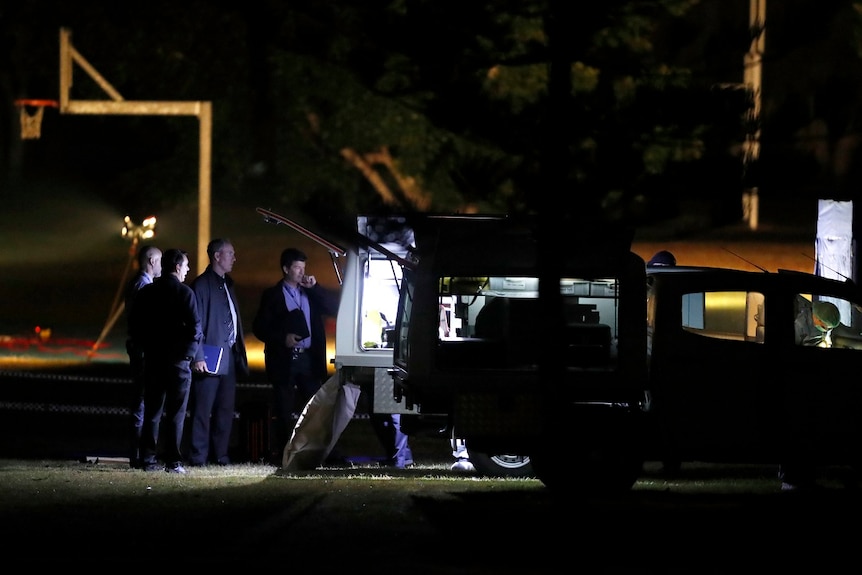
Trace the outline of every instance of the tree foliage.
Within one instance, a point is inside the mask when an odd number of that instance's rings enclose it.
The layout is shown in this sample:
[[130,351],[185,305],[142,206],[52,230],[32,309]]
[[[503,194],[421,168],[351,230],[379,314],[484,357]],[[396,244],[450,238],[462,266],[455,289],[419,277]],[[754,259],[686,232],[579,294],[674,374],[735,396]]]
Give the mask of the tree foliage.
[[[613,219],[639,221],[670,209],[683,196],[738,198],[742,170],[737,151],[746,129],[741,119],[750,101],[737,89],[716,89],[740,82],[742,57],[748,47],[747,0],[720,3],[707,0],[610,0],[592,5],[562,0],[375,0],[206,2],[202,0],[133,2],[116,5],[80,0],[37,0],[10,5],[0,16],[0,32],[7,53],[2,89],[10,97],[52,97],[56,92],[56,39],[60,26],[71,27],[75,46],[127,100],[201,100],[214,102],[213,197],[273,206],[291,206],[319,215],[374,210],[484,211],[514,213],[536,211],[538,199],[553,193],[564,211],[595,210]],[[40,143],[27,143],[25,152],[74,173],[96,178],[103,193],[118,203],[195,201],[197,182],[197,130],[192,120],[180,118],[61,117]],[[105,94],[81,72],[76,70],[73,98],[106,98]],[[569,85],[562,95],[549,91],[551,66],[563,66]],[[23,155],[8,136],[3,142],[8,166]],[[548,190],[548,149],[562,168]],[[550,21],[556,26],[557,38],[549,38]]]
[[[666,174],[676,165],[703,157],[707,117],[680,103],[699,89],[690,72],[668,61],[655,48],[655,39],[694,3],[689,1],[605,2],[597,9],[547,1],[517,2],[493,1],[467,3],[437,0],[407,2],[343,3],[338,12],[309,5],[301,17],[320,33],[314,51],[304,51],[302,35],[280,35],[273,68],[286,83],[301,78],[301,90],[275,82],[274,93],[285,93],[282,126],[293,126],[280,149],[306,150],[303,169],[278,177],[284,198],[297,195],[296,183],[330,206],[332,198],[360,208],[373,197],[379,205],[407,209],[468,210],[519,212],[535,210],[543,166],[539,155],[548,136],[544,123],[564,122],[566,126],[553,132],[569,159],[566,177],[554,191],[570,209],[596,202],[615,209],[643,193],[652,177]],[[553,57],[546,28],[547,15],[556,9],[564,20],[562,48],[573,86],[564,105],[571,110],[564,118],[549,118],[549,68]],[[324,180],[309,159],[346,160]],[[308,29],[295,24],[290,30]]]

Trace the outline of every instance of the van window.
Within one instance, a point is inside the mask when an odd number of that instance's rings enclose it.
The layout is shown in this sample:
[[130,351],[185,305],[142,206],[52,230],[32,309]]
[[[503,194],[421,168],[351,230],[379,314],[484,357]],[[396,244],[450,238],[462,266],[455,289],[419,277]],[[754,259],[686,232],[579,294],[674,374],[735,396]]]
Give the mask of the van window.
[[[546,336],[539,300],[539,280],[535,277],[445,277],[438,277],[438,303],[440,312],[437,330],[439,339],[450,363],[460,347],[470,357],[469,367],[478,369],[502,365],[513,367],[537,364],[540,347]],[[565,363],[570,366],[605,365],[616,362],[618,333],[619,283],[615,278],[565,278],[560,281],[563,308]]]
[[357,287],[361,292],[361,307],[359,321],[360,346],[364,349],[387,347],[392,347],[393,343],[389,339],[394,328],[397,311],[402,270],[390,260],[377,257],[367,256],[363,263],[362,280]]
[[765,336],[765,299],[762,293],[742,291],[718,291],[714,292],[696,292],[684,294],[682,298],[682,326],[686,331],[706,337],[763,343]]
[[[796,294],[794,312],[794,324],[796,344],[824,348],[862,349],[862,337],[858,324],[859,312],[856,306],[850,302],[841,298],[819,294]],[[818,303],[825,303],[832,304],[839,320],[839,324],[827,332],[822,332],[816,328],[812,316],[812,310]]]

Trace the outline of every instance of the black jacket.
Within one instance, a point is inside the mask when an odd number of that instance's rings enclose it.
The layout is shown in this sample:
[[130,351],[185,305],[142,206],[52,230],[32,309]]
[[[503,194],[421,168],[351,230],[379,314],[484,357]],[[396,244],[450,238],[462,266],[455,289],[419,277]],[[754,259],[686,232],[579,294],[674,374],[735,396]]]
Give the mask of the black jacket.
[[[288,311],[283,292],[283,281],[279,280],[275,285],[268,288],[263,292],[258,310],[253,322],[253,334],[264,343],[265,362],[267,375],[271,381],[279,380],[289,375],[292,356],[292,350],[286,346],[287,333],[293,333],[287,328],[291,321],[288,316]],[[322,380],[327,376],[325,316],[336,316],[338,307],[338,298],[335,292],[327,289],[318,284],[312,289],[303,289],[309,300],[311,335],[311,346],[309,351],[315,376]]]
[[129,324],[130,337],[144,352],[145,357],[167,361],[178,362],[187,357],[194,357],[202,338],[201,322],[194,294],[191,288],[178,280],[174,274],[168,274],[141,288],[130,311]]

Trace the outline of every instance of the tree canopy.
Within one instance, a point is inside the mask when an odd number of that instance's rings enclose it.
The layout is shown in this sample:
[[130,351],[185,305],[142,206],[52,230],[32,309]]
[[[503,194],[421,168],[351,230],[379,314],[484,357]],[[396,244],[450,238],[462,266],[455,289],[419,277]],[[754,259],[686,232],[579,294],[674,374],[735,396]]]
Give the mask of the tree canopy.
[[[292,205],[317,215],[375,210],[470,211],[521,213],[534,211],[549,194],[565,213],[582,211],[615,220],[638,222],[668,216],[684,197],[714,200],[733,217],[743,182],[739,146],[749,127],[743,120],[751,99],[741,87],[743,56],[749,47],[748,0],[613,0],[585,5],[563,0],[334,0],[330,2],[261,0],[212,4],[203,0],[131,2],[116,6],[82,0],[38,0],[7,6],[0,18],[3,51],[0,86],[8,99],[57,95],[57,38],[60,26],[72,29],[74,46],[128,100],[201,100],[214,102],[213,197],[274,206]],[[57,117],[40,142],[15,143],[15,118],[10,114],[0,147],[9,179],[35,162],[50,162],[55,170],[97,180],[105,196],[128,207],[141,201],[192,202],[196,196],[197,133],[189,119],[132,117]],[[810,90],[826,91],[826,76],[809,76],[804,85],[772,96],[768,119],[783,118],[783,124],[764,134],[793,134],[813,121],[786,110],[802,107]],[[852,8],[852,2],[835,2],[831,10],[817,11],[826,29],[818,29],[808,49],[823,48],[841,20],[845,51],[855,46],[853,20],[836,16]],[[857,81],[844,74],[849,87],[844,98],[816,99],[845,105],[821,110],[829,130],[847,132],[848,112],[858,106]],[[85,74],[76,73],[72,98],[95,99],[107,97]],[[779,36],[780,51],[766,63],[776,69],[800,58],[790,38]],[[799,15],[811,2],[795,0],[781,12]]]

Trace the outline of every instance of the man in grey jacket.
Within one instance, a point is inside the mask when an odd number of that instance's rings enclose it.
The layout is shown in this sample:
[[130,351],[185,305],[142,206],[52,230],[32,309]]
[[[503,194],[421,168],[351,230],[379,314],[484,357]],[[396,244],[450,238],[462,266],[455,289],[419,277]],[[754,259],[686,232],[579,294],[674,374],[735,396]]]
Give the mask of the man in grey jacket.
[[200,466],[212,463],[225,466],[230,463],[228,451],[235,409],[237,375],[246,377],[249,371],[239,306],[230,273],[236,260],[235,249],[229,239],[218,238],[209,242],[207,249],[210,264],[192,283],[202,324],[203,344],[221,347],[223,351],[221,369],[216,373],[209,373],[206,369],[203,345],[199,347],[192,368],[194,374],[190,400],[191,422],[188,459],[191,465]]

